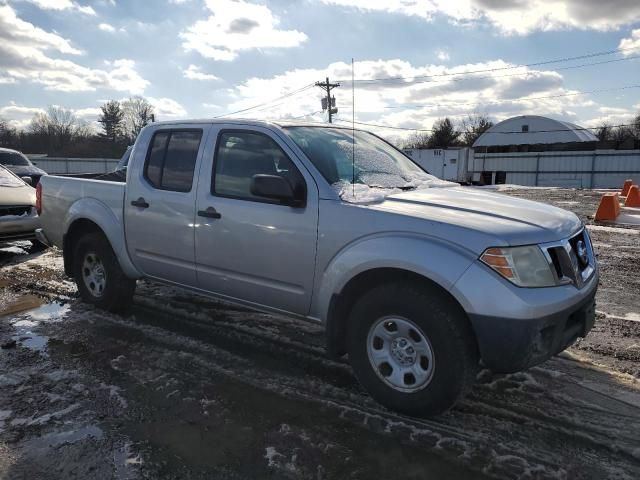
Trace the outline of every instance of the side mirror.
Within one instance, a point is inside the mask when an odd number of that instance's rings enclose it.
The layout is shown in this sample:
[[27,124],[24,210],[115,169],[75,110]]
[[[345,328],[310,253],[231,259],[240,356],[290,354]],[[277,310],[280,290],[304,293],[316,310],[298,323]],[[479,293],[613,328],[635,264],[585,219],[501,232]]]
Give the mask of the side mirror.
[[287,179],[283,177],[275,175],[257,174],[252,177],[250,188],[252,195],[277,200],[282,204],[294,207],[302,207],[304,204],[304,198],[299,198],[295,193],[293,188]]
[[31,178],[32,177],[24,176],[22,177],[20,177],[25,183],[31,186],[33,186],[33,182]]

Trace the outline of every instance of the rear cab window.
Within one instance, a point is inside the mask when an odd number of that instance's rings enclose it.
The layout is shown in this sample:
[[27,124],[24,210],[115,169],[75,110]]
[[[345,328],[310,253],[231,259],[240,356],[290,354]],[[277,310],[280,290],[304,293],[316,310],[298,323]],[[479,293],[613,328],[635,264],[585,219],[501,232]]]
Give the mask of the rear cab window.
[[203,132],[201,129],[176,129],[174,130],[163,130],[155,132],[150,144],[145,163],[144,172],[144,177],[151,186],[157,189],[180,192],[189,192],[192,188],[195,167]]

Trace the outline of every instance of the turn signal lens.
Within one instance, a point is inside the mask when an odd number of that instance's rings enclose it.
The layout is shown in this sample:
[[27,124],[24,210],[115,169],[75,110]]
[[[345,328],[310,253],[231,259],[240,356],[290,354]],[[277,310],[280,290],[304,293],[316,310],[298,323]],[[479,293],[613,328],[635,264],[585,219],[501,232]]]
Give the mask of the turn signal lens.
[[502,276],[516,285],[523,287],[545,287],[557,285],[555,279],[551,270],[551,266],[538,246],[531,246],[500,248],[495,247],[487,249],[480,258],[481,261]]

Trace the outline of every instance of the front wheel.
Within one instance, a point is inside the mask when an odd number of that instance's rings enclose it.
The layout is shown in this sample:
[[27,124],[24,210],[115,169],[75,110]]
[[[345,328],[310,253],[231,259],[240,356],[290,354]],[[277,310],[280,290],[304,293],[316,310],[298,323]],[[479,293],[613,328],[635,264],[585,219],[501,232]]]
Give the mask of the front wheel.
[[463,311],[438,288],[419,288],[410,284],[396,283],[376,287],[363,295],[357,300],[350,314],[348,333],[348,350],[351,364],[359,381],[378,402],[394,410],[413,415],[436,415],[452,407],[473,383],[478,364],[478,355],[474,340]]
[[120,266],[117,258],[106,238],[100,232],[84,235],[78,242],[75,250],[74,263],[74,275],[78,290],[83,300],[98,307],[112,312],[121,311],[129,305],[135,290],[136,282],[125,275]]

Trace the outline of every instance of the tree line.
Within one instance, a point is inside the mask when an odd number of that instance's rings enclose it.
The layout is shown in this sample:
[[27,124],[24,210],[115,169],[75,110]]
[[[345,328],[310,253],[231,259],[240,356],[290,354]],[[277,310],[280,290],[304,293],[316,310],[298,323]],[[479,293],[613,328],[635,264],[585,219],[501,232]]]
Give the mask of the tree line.
[[[470,114],[457,125],[448,117],[435,121],[431,132],[416,132],[400,143],[402,149],[428,149],[458,147],[471,147],[479,137],[483,133],[493,126],[494,122],[487,116],[480,114]],[[640,113],[627,125],[619,125],[615,126],[608,122],[604,122],[598,127],[592,130],[600,143],[608,144],[606,148],[617,148],[623,146],[623,148],[637,148],[640,143]]]
[[472,146],[479,136],[494,125],[494,122],[487,116],[480,114],[470,114],[457,125],[449,118],[438,119],[434,124],[430,132],[417,132],[409,136],[401,145],[403,149],[413,149],[428,148],[426,149]]
[[50,106],[43,112],[36,113],[26,128],[20,129],[11,126],[9,122],[0,118],[0,146],[19,150],[26,153],[45,153],[51,156],[119,158],[129,145],[133,144],[137,136],[144,126],[156,120],[153,106],[143,97],[135,96],[123,101],[109,100],[100,107],[101,112],[97,120],[101,127],[101,132],[96,132],[92,125],[80,118],[71,110],[56,106]]

